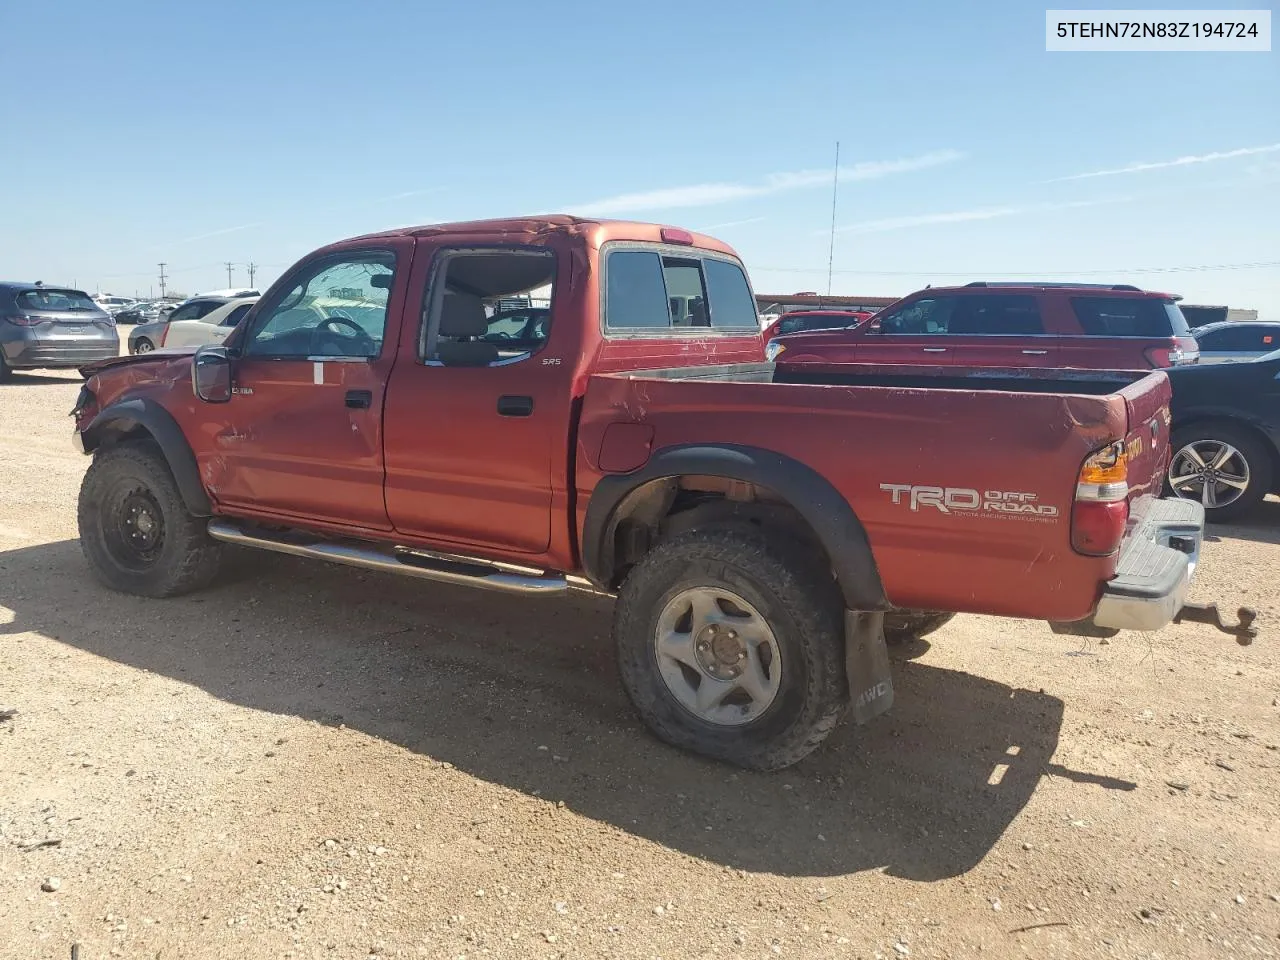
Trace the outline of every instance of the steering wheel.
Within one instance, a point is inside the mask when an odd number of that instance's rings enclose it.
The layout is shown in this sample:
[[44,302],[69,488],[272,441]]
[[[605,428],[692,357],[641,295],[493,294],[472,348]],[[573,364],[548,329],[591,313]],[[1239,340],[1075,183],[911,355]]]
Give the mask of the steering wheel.
[[[362,349],[354,355],[372,355],[376,352],[376,343],[370,335],[352,319],[341,313],[336,313],[327,317],[315,326],[312,331],[312,351],[318,354],[325,352],[321,349],[327,338],[335,339],[342,351],[354,340]],[[338,328],[344,328],[351,333],[340,333]]]

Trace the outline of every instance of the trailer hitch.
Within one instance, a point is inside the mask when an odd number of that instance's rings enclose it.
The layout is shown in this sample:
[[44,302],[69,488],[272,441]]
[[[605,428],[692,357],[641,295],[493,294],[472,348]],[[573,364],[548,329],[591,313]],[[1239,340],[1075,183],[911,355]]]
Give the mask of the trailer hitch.
[[1238,624],[1228,624],[1224,622],[1216,604],[1185,603],[1173,619],[1174,624],[1186,621],[1210,625],[1225,633],[1234,636],[1238,644],[1245,646],[1250,645],[1257,636],[1258,628],[1252,625],[1257,615],[1254,609],[1247,607],[1242,607],[1237,610]]

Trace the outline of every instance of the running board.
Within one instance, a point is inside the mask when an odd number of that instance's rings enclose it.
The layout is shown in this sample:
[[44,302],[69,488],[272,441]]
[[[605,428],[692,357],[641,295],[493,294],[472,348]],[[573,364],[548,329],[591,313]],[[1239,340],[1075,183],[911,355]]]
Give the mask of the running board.
[[556,594],[565,592],[571,585],[564,575],[501,566],[485,561],[451,557],[399,548],[380,549],[367,541],[332,541],[309,535],[260,531],[249,532],[226,520],[214,519],[208,525],[208,536],[220,541],[308,558],[324,560],[376,571],[503,592],[530,595]]

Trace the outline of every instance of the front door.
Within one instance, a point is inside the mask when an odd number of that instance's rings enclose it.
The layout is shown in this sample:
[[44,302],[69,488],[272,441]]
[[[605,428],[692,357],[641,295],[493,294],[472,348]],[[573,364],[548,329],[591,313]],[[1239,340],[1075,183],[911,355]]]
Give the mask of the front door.
[[217,501],[235,513],[326,522],[380,530],[390,529],[383,494],[382,418],[384,387],[393,362],[412,245],[409,240],[389,240],[307,260],[263,300],[230,345],[236,355],[234,395],[230,403],[210,408],[219,422],[210,425],[214,443],[200,466]]

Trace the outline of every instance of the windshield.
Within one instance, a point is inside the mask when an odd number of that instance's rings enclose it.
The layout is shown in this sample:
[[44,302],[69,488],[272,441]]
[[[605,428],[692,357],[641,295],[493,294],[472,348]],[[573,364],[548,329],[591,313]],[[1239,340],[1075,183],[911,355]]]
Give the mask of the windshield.
[[20,309],[39,312],[101,312],[101,308],[96,304],[83,292],[71,290],[43,289],[27,291],[17,295],[17,302]]
[[814,314],[810,315],[783,317],[779,323],[778,331],[779,335],[814,330],[850,327],[858,323],[861,318],[850,314]]

